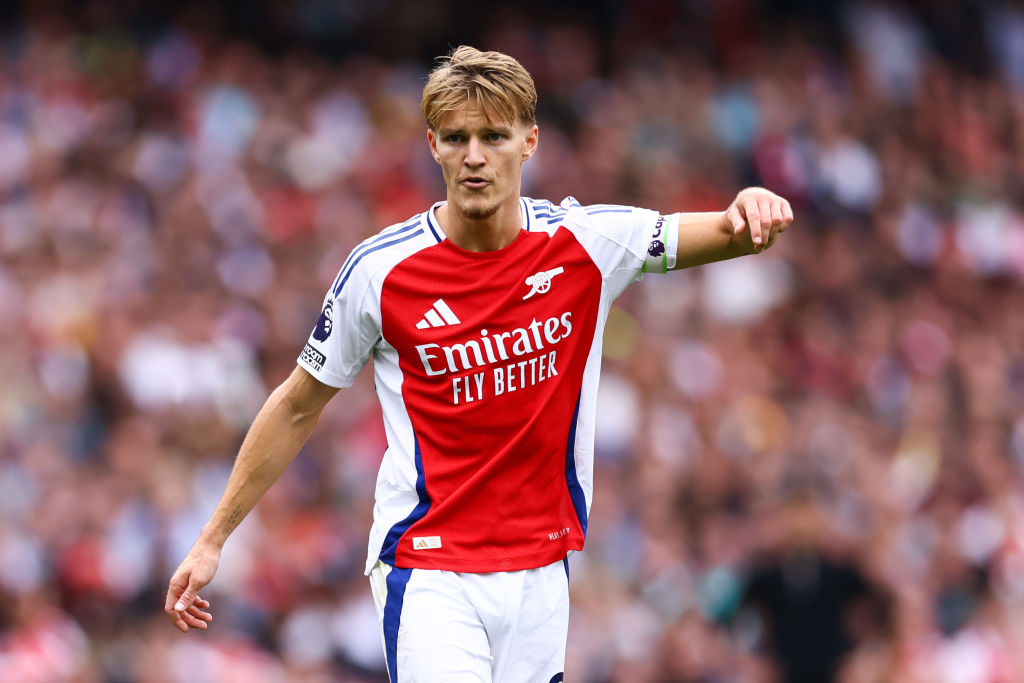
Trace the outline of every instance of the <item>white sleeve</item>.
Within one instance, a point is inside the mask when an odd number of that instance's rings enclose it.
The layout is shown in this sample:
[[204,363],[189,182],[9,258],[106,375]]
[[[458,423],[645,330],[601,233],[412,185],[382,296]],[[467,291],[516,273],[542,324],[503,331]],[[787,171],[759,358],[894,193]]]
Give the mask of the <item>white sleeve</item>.
[[644,262],[641,268],[641,273],[665,273],[675,267],[677,259],[680,214],[675,213],[664,215],[659,214],[651,231],[650,243],[648,244]]
[[351,386],[355,378],[366,364],[380,336],[379,310],[375,310],[375,297],[368,296],[372,285],[363,270],[357,263],[349,273],[343,268],[331,290],[326,294],[320,316],[297,361],[304,368],[320,381],[330,386],[343,388]]
[[586,216],[585,222],[594,236],[586,246],[600,269],[605,280],[612,284],[616,296],[631,282],[642,278],[644,273],[664,273],[675,266],[677,255],[679,214],[660,214],[653,210],[617,205],[592,205],[574,209]]

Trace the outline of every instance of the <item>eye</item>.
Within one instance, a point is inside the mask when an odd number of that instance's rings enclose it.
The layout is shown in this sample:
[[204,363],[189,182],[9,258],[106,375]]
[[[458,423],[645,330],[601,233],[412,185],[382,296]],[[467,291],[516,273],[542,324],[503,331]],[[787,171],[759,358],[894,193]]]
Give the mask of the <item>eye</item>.
[[505,139],[506,136],[502,133],[492,132],[487,135],[487,140],[490,142],[499,142]]
[[460,143],[464,141],[464,137],[460,134],[448,134],[444,139],[444,141],[449,143],[456,144]]

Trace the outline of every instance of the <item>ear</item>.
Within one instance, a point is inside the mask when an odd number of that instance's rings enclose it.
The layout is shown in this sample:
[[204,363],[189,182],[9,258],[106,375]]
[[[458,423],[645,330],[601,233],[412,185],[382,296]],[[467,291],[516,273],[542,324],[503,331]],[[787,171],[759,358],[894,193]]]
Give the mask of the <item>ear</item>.
[[427,139],[431,154],[435,161],[440,164],[440,159],[437,150],[437,136],[434,130],[428,127],[427,132]]
[[524,142],[522,156],[522,163],[528,160],[535,154],[539,140],[539,127],[534,123],[528,130]]

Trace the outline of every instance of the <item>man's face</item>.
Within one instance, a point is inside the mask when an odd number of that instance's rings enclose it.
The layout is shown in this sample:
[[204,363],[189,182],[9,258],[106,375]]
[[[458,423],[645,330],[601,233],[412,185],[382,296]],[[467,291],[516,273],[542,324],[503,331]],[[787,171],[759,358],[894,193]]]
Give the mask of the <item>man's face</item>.
[[466,105],[445,115],[436,131],[428,129],[428,140],[432,154],[441,166],[447,189],[449,206],[468,218],[481,219],[490,217],[506,202],[518,200],[522,163],[532,156],[537,146],[538,127],[490,120],[479,106],[471,102]]

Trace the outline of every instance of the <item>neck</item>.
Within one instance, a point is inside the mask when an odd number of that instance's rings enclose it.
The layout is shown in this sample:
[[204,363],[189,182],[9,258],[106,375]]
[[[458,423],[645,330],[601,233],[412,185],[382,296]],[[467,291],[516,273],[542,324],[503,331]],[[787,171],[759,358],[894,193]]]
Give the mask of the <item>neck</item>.
[[447,238],[456,246],[467,251],[482,252],[499,250],[510,244],[522,229],[523,219],[518,194],[510,200],[503,203],[495,213],[485,218],[472,218],[459,211],[450,199],[436,210],[435,214],[439,223]]

